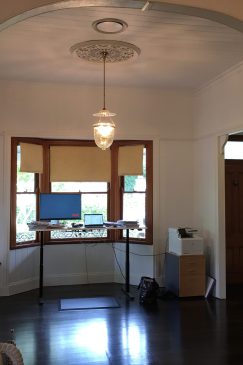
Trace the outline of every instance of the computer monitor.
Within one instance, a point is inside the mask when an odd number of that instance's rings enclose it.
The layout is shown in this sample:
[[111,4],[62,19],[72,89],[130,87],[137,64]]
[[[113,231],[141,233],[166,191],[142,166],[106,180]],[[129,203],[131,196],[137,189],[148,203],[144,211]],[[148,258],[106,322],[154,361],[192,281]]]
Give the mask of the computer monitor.
[[81,193],[41,193],[39,201],[39,219],[42,220],[81,220]]

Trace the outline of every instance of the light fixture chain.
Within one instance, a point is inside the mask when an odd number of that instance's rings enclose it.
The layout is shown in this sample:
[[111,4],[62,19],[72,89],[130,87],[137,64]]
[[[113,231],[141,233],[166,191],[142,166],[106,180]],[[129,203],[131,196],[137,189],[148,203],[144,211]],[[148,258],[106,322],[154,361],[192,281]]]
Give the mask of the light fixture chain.
[[106,103],[105,87],[105,63],[107,55],[107,51],[103,51],[102,53],[103,61],[103,71],[104,69],[103,76],[104,76],[103,83],[104,87],[103,91],[104,97],[104,105],[103,109],[106,109],[105,105]]
[[105,91],[105,64],[107,53],[105,52],[103,53],[104,65],[104,109],[106,109],[106,103],[105,96],[106,98]]
[[104,76],[103,83],[104,87],[103,92],[104,100],[104,104],[103,109],[106,109],[106,67],[105,69],[106,63],[107,51],[105,51],[102,53],[103,57],[103,72],[104,70],[103,74]]

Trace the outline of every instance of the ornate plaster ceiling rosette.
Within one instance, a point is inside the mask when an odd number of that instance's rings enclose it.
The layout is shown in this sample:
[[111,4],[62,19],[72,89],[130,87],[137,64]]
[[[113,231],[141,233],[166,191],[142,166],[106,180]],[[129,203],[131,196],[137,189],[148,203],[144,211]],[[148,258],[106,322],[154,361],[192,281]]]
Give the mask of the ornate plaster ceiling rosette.
[[113,40],[91,40],[74,44],[70,49],[71,53],[75,53],[79,58],[88,61],[102,63],[103,61],[103,54],[106,53],[106,62],[111,63],[121,62],[129,60],[136,57],[141,53],[140,49],[136,46],[132,44],[125,42]]

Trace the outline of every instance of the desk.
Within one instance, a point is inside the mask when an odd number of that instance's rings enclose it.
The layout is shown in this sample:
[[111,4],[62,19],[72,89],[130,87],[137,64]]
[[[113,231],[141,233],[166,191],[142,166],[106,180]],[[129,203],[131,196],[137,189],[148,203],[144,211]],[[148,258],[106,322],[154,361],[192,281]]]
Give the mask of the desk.
[[125,287],[123,291],[126,296],[133,301],[134,297],[130,293],[130,266],[129,243],[129,231],[136,229],[140,230],[145,229],[145,227],[129,226],[119,226],[113,227],[86,228],[84,227],[79,228],[65,227],[58,228],[58,227],[53,228],[51,227],[41,227],[31,228],[30,230],[42,233],[41,234],[40,251],[39,277],[39,303],[40,305],[44,303],[43,298],[43,290],[44,258],[43,252],[44,248],[44,232],[48,232],[56,230],[57,231],[76,231],[99,230],[126,230],[126,240],[125,263]]

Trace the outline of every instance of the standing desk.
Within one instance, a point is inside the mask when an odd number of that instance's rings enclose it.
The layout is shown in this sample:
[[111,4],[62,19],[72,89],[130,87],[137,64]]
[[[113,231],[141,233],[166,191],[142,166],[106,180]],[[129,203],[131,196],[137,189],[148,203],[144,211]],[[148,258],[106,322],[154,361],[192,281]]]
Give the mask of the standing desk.
[[38,227],[29,229],[32,231],[40,232],[41,236],[40,247],[40,252],[39,275],[39,303],[40,305],[44,304],[43,291],[43,286],[44,264],[44,233],[56,230],[57,231],[76,231],[99,230],[126,230],[126,239],[125,262],[125,287],[123,290],[124,294],[131,300],[135,299],[130,293],[130,257],[129,246],[130,240],[129,235],[129,231],[134,229],[141,230],[145,228],[145,227],[132,226],[128,225],[130,226],[102,227],[91,228],[85,227],[76,228],[68,227]]

